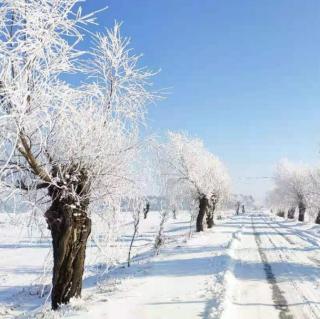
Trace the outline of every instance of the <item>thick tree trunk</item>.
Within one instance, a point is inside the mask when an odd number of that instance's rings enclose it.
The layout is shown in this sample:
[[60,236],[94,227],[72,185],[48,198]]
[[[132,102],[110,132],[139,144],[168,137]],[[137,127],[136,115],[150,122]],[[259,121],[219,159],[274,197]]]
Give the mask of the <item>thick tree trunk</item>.
[[147,202],[146,207],[144,209],[144,219],[146,219],[150,208],[150,206],[149,202]]
[[80,297],[82,288],[82,280],[84,269],[85,253],[87,240],[91,230],[91,221],[87,214],[88,205],[89,205],[87,189],[87,178],[85,172],[82,171],[72,172],[73,166],[68,172],[76,178],[65,186],[71,191],[65,191],[65,189],[53,185],[49,187],[49,194],[52,199],[52,204],[45,214],[52,237],[53,255],[53,260],[54,264],[53,268],[52,289],[51,297],[52,305],[52,309],[56,309],[62,304],[67,304],[72,297]]
[[51,298],[52,302],[52,309],[57,309],[59,305],[68,303],[72,297],[80,297],[82,288],[82,278],[84,270],[85,253],[87,240],[91,230],[91,220],[87,217],[86,212],[68,207],[64,205],[61,207],[55,207],[61,219],[61,223],[52,224],[50,228],[52,236],[53,253],[54,261],[52,285],[53,285]]
[[208,200],[206,196],[201,196],[199,199],[199,212],[197,217],[196,226],[196,231],[199,232],[203,231],[203,220],[207,210],[208,206]]
[[294,219],[295,212],[295,208],[290,208],[288,211],[288,216],[287,214],[288,219]]
[[282,210],[278,210],[277,212],[277,216],[280,217],[284,218],[285,216],[285,211]]
[[298,220],[302,222],[304,221],[305,214],[306,208],[305,204],[302,202],[300,202],[298,208],[299,206],[299,213]]
[[236,207],[236,215],[239,215],[240,211],[240,202],[237,202]]
[[206,220],[207,226],[208,228],[212,228],[214,225],[214,215],[215,207],[215,203],[213,203],[212,206],[208,207],[208,208],[206,212]]
[[315,222],[316,224],[320,224],[320,211],[319,209]]

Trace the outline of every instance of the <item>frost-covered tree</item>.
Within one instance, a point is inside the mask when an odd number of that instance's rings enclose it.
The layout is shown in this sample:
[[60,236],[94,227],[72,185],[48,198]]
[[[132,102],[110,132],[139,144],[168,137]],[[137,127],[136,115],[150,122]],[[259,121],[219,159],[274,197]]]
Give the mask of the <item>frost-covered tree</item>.
[[303,165],[296,165],[286,160],[282,160],[278,165],[275,172],[275,188],[267,195],[267,201],[280,215],[284,215],[287,211],[287,217],[292,220],[297,209],[299,213],[298,219],[302,222],[305,218],[306,213],[309,220],[313,220],[317,223],[320,223],[320,194],[319,190],[320,184],[320,171],[318,167],[310,167]]
[[[206,150],[201,140],[194,138],[182,133],[168,132],[168,142],[160,145],[160,151],[162,175],[166,177],[167,185],[167,197],[171,203],[176,201],[177,198],[185,198],[187,202],[193,202],[198,208],[196,227],[196,231],[203,231],[203,219],[207,215],[208,228],[213,226],[213,213],[217,205],[223,202],[228,193],[229,187],[229,177],[226,169],[219,159]],[[175,207],[183,203],[175,203]]]
[[131,264],[131,255],[134,242],[139,232],[140,223],[142,218],[142,214],[144,213],[145,205],[145,199],[136,197],[132,200],[129,200],[129,206],[133,221],[132,225],[133,227],[133,231],[129,247],[128,253],[127,264],[129,268]]
[[315,223],[320,224],[320,175],[320,171],[319,167],[316,167],[309,169],[309,173],[307,178],[306,181],[306,187],[305,185],[306,193],[306,197],[309,217],[313,219]]
[[[149,91],[149,79],[152,73],[138,66],[139,56],[134,56],[128,47],[129,40],[120,36],[119,25],[94,37],[94,46],[91,52],[80,52],[78,47],[91,23],[95,22],[94,14],[82,15],[81,0],[0,0],[0,179],[0,188],[3,200],[23,195],[37,199],[37,204],[48,202],[45,215],[52,236],[54,265],[53,272],[52,305],[53,309],[81,294],[86,244],[91,228],[90,211],[120,202],[121,197],[132,189],[132,170],[136,154],[139,124],[143,121],[147,103],[154,97]],[[75,74],[88,79],[86,84],[76,87],[69,84],[64,80],[68,74]],[[92,205],[98,201],[106,206]]]
[[295,203],[294,205],[290,199],[289,202],[287,196],[286,198],[287,193],[283,193],[283,189],[279,188],[280,187],[276,187],[267,193],[266,200],[266,204],[271,207],[272,211],[275,211],[276,215],[284,217],[285,216],[285,212],[288,211],[288,218],[292,218],[291,217],[292,214],[294,218],[294,213],[296,208]]
[[299,214],[298,219],[300,221],[304,221],[308,198],[308,190],[307,186],[309,181],[309,177],[310,171],[306,166],[293,164],[287,160],[282,160],[277,166],[275,171],[274,178],[275,188],[269,193],[267,201],[272,205],[276,207],[282,211],[288,211],[291,218],[294,213],[294,209],[298,207]]

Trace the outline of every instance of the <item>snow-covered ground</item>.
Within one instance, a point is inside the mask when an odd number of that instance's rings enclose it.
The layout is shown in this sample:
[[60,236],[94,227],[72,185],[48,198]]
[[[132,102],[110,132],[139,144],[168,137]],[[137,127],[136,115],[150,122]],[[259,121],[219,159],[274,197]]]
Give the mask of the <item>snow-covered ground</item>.
[[315,319],[320,317],[320,260],[318,256],[320,239],[318,235],[320,230],[319,226],[288,221],[265,214],[252,214],[245,216],[239,217],[242,227],[239,239],[232,252],[232,268],[226,279],[227,291],[222,319],[240,318],[263,318],[267,319],[278,318]]
[[[120,263],[107,273],[100,263],[102,259],[97,258],[99,251],[93,242],[89,244],[83,295],[82,300],[74,300],[55,314],[49,310],[49,303],[44,306],[47,296],[46,292],[41,297],[41,291],[50,278],[50,261],[50,239],[44,234],[41,240],[27,233],[19,233],[20,226],[8,226],[7,221],[0,221],[1,240],[0,245],[0,318],[108,318],[131,319],[189,318],[256,319],[288,318],[305,319],[320,318],[320,259],[319,255],[320,227],[277,218],[266,213],[253,213],[217,220],[214,228],[188,238],[189,226],[188,214],[181,214],[177,220],[170,219],[166,228],[166,244],[157,257],[152,254],[152,246],[159,222],[157,212],[150,212],[148,219],[142,221],[141,232],[135,244],[135,260],[130,268],[122,267]],[[124,254],[117,259],[124,261],[129,238],[124,236],[121,248]],[[130,225],[127,220],[127,231],[130,235]]]

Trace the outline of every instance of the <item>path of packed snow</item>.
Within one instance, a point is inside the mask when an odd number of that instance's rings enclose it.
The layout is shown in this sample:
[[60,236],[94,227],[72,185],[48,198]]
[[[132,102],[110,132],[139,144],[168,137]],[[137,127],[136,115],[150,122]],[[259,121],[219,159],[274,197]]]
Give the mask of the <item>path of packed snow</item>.
[[265,214],[253,214],[239,217],[243,226],[241,234],[233,252],[233,264],[232,273],[228,274],[228,289],[224,312],[221,319],[230,319],[234,318],[241,319],[255,318],[268,319],[278,318],[283,319],[313,319],[320,318],[320,280],[319,233],[320,229],[317,225],[312,226],[296,222],[288,221]]
[[[90,276],[85,279],[85,287],[82,299],[74,301],[54,315],[48,308],[33,312],[31,307],[25,306],[26,314],[20,318],[97,318],[142,319],[179,318],[190,319],[194,318],[227,319],[313,319],[320,318],[320,226],[305,224],[273,217],[266,213],[253,213],[228,218],[217,223],[214,228],[203,233],[196,234],[190,239],[186,239],[187,221],[174,220],[168,230],[168,242],[158,256],[143,258],[138,262],[134,262],[131,268],[119,268],[96,281],[90,280]],[[37,296],[30,296],[26,299],[20,298],[18,302],[28,302]],[[12,248],[2,244],[1,253]],[[5,270],[6,261],[0,260],[1,269]],[[15,318],[16,311],[3,318]],[[0,291],[9,292],[5,288],[0,286]],[[36,260],[31,260],[30,265],[36,264]],[[21,279],[21,273],[17,272],[16,276]],[[18,252],[24,253],[23,246]],[[0,311],[2,302],[0,295]]]
[[186,243],[178,246],[174,245],[163,250],[159,256],[153,258],[151,262],[141,266],[132,273],[132,277],[119,287],[119,291],[111,296],[107,302],[98,304],[88,309],[88,313],[83,315],[83,317],[107,318],[132,319],[204,318],[219,318],[222,310],[222,302],[224,294],[224,276],[230,262],[229,252],[241,227],[235,220],[230,227],[227,223],[218,225],[206,233],[197,234]]

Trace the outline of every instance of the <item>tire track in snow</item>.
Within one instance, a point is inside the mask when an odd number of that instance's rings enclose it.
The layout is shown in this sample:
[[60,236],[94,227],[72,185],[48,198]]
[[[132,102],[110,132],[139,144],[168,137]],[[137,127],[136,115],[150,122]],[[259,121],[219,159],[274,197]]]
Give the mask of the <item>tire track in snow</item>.
[[314,263],[315,265],[319,267],[320,265],[320,260],[316,258],[312,257],[308,257],[308,259]]
[[[284,234],[280,232],[278,228],[273,226],[264,216],[263,218],[265,222],[265,223],[278,233],[284,239],[291,245],[295,247],[296,246],[302,247],[303,249],[303,246],[302,246]],[[296,236],[310,244],[310,242],[306,239],[304,239],[299,233],[299,235],[295,233],[290,229],[289,230],[287,226],[282,226],[280,223],[276,222],[275,222],[279,227],[284,228],[289,231],[292,236]],[[316,259],[318,258],[311,257],[307,257],[314,265],[319,267],[320,265],[320,260]]]
[[[299,286],[296,281],[290,280],[290,284],[292,285],[293,291],[297,292],[305,304],[308,304],[311,312],[314,318],[318,319],[320,317],[318,316],[319,310],[317,305],[313,305],[309,302],[309,298],[306,295],[305,291],[301,288]],[[278,256],[283,264],[287,263],[288,260],[290,260],[290,257],[281,250],[280,251]],[[268,239],[271,244],[272,244],[274,248],[277,248],[277,246],[270,237]],[[310,317],[307,318],[310,319]]]
[[[280,222],[273,218],[271,218],[272,221],[280,227],[283,228],[285,228],[290,235],[294,236],[307,243],[309,246],[314,247],[314,246],[318,247],[320,243],[319,240],[320,239],[316,236],[306,232],[307,231],[297,229],[293,229],[287,225],[284,225],[280,223]],[[297,245],[301,246],[300,244],[296,243]]]
[[272,268],[268,260],[266,255],[261,246],[261,241],[259,233],[257,232],[253,222],[253,218],[251,215],[251,223],[254,235],[255,241],[257,245],[258,251],[261,259],[268,283],[271,285],[272,291],[272,298],[274,302],[274,307],[279,310],[279,319],[294,319],[289,309],[288,303],[283,293],[279,287],[275,276],[272,271]]
[[[309,299],[306,294],[306,291],[300,287],[296,281],[292,280],[290,280],[290,284],[291,284],[294,291],[298,293],[305,304],[308,304],[310,312],[312,313],[309,314],[312,314],[313,318],[319,319],[320,308],[318,305],[310,303]],[[295,258],[294,259],[299,261],[303,263],[303,262],[300,258],[296,253],[292,253],[288,254],[283,248],[279,248],[270,235],[266,236],[273,247],[274,248],[278,250],[278,254],[277,256],[281,261],[284,265],[287,264],[288,260],[291,260],[293,256]],[[268,221],[266,217],[262,216],[261,216],[264,221],[264,223],[274,230],[284,239],[289,243],[290,243],[284,235],[279,230],[272,226],[270,222]],[[316,266],[320,266],[315,264],[317,260],[312,260],[313,258],[308,257],[308,259],[312,261],[312,263]],[[290,272],[290,268],[288,266],[288,272]],[[314,278],[315,281],[318,278]],[[310,319],[310,317],[307,318]]]

